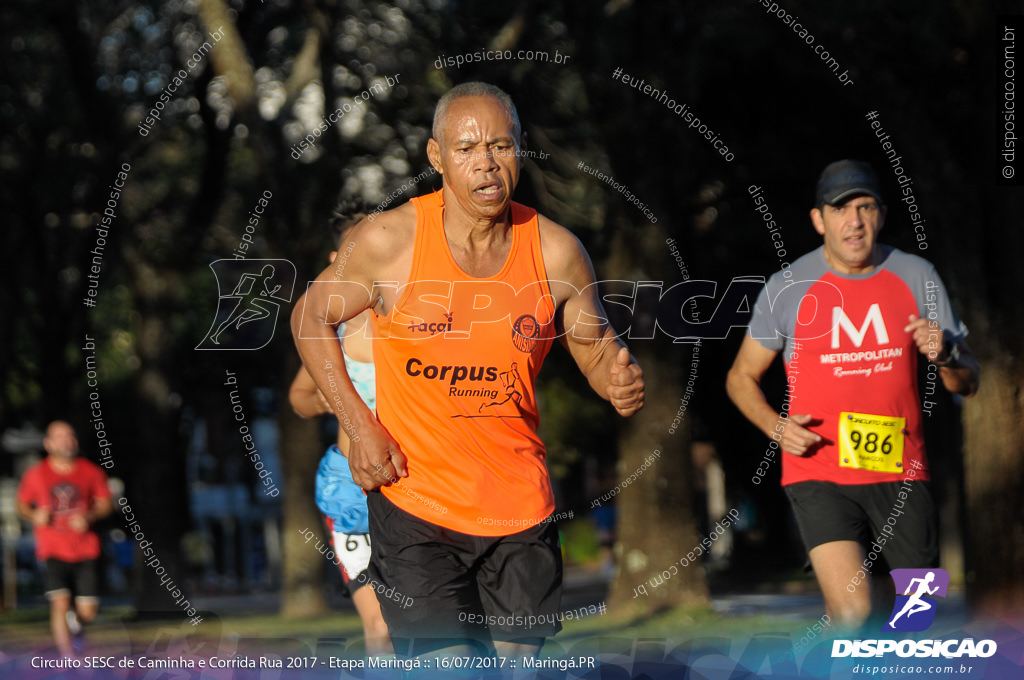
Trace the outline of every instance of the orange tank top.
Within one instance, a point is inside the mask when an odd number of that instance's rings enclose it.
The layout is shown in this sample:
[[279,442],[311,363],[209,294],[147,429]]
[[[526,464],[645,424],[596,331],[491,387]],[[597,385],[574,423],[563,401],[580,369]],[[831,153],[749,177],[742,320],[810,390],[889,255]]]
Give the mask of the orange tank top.
[[479,279],[466,274],[452,257],[443,226],[443,195],[441,191],[412,200],[418,214],[410,280],[400,291],[389,315],[373,317],[378,419],[407,455],[409,476],[381,490],[392,503],[417,517],[465,534],[495,536],[514,534],[540,522],[553,512],[554,502],[545,461],[545,447],[536,433],[539,421],[534,382],[554,337],[554,304],[546,279],[536,211],[514,202],[511,206],[512,244],[504,267],[494,276]]

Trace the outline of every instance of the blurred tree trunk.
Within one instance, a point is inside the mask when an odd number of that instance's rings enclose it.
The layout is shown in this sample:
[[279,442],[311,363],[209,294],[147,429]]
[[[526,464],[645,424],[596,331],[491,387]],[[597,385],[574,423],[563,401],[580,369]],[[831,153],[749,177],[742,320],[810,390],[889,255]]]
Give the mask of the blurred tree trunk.
[[[696,529],[693,508],[693,473],[690,454],[689,417],[672,434],[668,433],[677,411],[685,381],[679,379],[681,366],[688,366],[692,349],[687,345],[673,345],[659,330],[653,340],[623,338],[643,370],[645,378],[645,406],[623,424],[619,438],[618,483],[635,472],[656,449],[661,452],[651,466],[617,495],[616,552],[620,569],[610,588],[609,606],[617,610],[654,611],[679,606],[707,606],[710,601],[704,572],[698,561],[682,569],[677,562],[701,541]],[[623,229],[618,232],[612,258],[603,270],[616,279],[638,281],[651,279],[650,263],[664,261],[664,243],[659,230],[648,230],[646,236],[639,238]],[[633,328],[650,324],[658,309],[642,305],[639,298],[633,317]],[[646,596],[634,589],[654,577],[661,578],[664,571],[671,573],[672,564],[679,570],[657,587],[646,586]]]
[[[982,366],[979,393],[963,402],[964,450],[964,479],[966,495],[966,532],[965,560],[968,600],[974,615],[1001,617],[1019,614],[1024,608],[1024,504],[1020,503],[1024,489],[1024,394],[1024,364],[1021,359],[1024,330],[1024,272],[1019,265],[1024,236],[1019,228],[1007,227],[1019,223],[1024,204],[1022,188],[995,185],[1003,161],[994,164],[1002,140],[1003,118],[998,116],[991,143],[979,145],[972,135],[951,136],[958,152],[937,158],[959,157],[959,169],[945,161],[946,174],[935,187],[931,205],[949,210],[941,224],[943,265],[959,272],[960,310],[972,331],[968,339]],[[992,3],[956,5],[957,20],[966,29],[963,42],[973,55],[961,84],[967,98],[993,98],[991,74],[1002,73],[1002,54],[992,42]],[[942,191],[972,175],[976,168],[977,192],[964,192],[962,200],[952,201]],[[970,113],[979,129],[984,129],[991,113]],[[964,124],[960,118],[950,121],[949,130]]]
[[[694,511],[694,475],[691,456],[690,425],[693,414],[690,410],[674,433],[668,433],[679,407],[686,381],[681,379],[684,365],[688,373],[692,348],[685,344],[674,344],[665,332],[656,328],[653,339],[625,339],[644,372],[646,388],[645,407],[625,423],[620,431],[618,481],[634,473],[657,448],[662,455],[636,482],[619,493],[616,535],[619,570],[609,593],[609,606],[639,613],[676,607],[705,607],[711,602],[705,575],[699,560],[681,568],[678,562],[700,542]],[[657,196],[663,180],[649,156],[651,149],[641,150],[633,142],[638,122],[650,119],[649,99],[596,79],[587,96],[594,110],[607,112],[603,145],[609,159],[611,175],[636,195],[646,198],[655,214],[664,219],[653,225],[620,194],[607,188],[609,213],[621,219],[604,223],[615,228],[604,276],[634,282],[663,281],[662,293],[680,280],[665,241],[669,235],[682,241],[683,257],[692,264],[692,256],[686,250],[678,213],[671,220]],[[676,57],[693,52],[698,44],[693,32],[700,22],[684,23],[670,21],[675,10],[667,6],[652,8],[653,14],[621,11],[622,6],[607,6],[605,18],[593,13],[586,17],[616,48],[604,51],[597,41],[580,40],[579,50],[592,52],[599,72],[610,74],[619,63],[628,63],[634,72],[655,73],[665,58],[647,49],[653,25],[682,47]],[[699,178],[688,169],[676,169],[673,182],[676,210],[685,215],[691,207],[689,192]],[[637,296],[632,326],[652,327],[657,314],[657,296]],[[668,120],[658,112],[651,134]],[[635,593],[634,588],[646,583],[647,596]],[[685,78],[675,85],[682,94]]]
[[[1020,435],[1024,416],[1024,365],[1020,357],[1024,330],[1024,299],[1020,294],[1024,281],[1019,261],[1024,235],[1017,229],[1004,229],[1024,210],[1024,196],[1019,188],[991,187],[986,201],[973,203],[977,210],[951,222],[947,235],[950,262],[959,262],[959,268],[966,269],[964,290],[972,304],[964,311],[972,332],[968,340],[982,364],[979,394],[964,401],[963,416],[965,447],[964,473],[966,492],[966,572],[969,602],[976,615],[1002,616],[1019,613],[1024,607],[1024,587],[1019,576],[1024,572],[1024,504],[1020,503],[1024,487],[1024,438]],[[979,256],[965,263],[957,255],[963,247],[963,234],[956,226],[973,217],[979,226],[971,235]],[[980,31],[979,40],[986,41],[988,32]],[[989,168],[979,158],[977,167]]]
[[[673,364],[680,359],[669,359],[651,343],[636,343],[630,347],[648,377],[645,407],[624,426],[619,438],[620,457],[617,470],[619,480],[629,477],[657,449],[662,452],[655,463],[619,495],[616,534],[620,569],[611,587],[608,605],[619,610],[655,611],[676,606],[707,606],[710,601],[704,572],[699,559],[684,569],[677,562],[702,540],[696,529],[693,511],[693,471],[690,458],[689,426],[684,425],[669,435],[668,428],[675,416],[681,393],[678,381],[651,380],[649,376],[665,376],[675,373]],[[656,587],[652,587],[647,580],[663,578],[674,564],[679,571]],[[646,583],[647,597],[634,589]]]
[[[180,540],[189,524],[189,507],[183,442],[179,438],[180,398],[173,390],[169,377],[175,374],[169,358],[173,353],[169,346],[177,342],[177,337],[170,327],[174,319],[164,312],[164,304],[157,297],[139,297],[135,309],[141,314],[136,349],[141,365],[136,377],[133,393],[137,396],[131,421],[139,424],[133,443],[140,448],[128,466],[130,483],[126,487],[126,498],[136,512],[141,527],[171,579],[180,587],[184,576]],[[179,607],[151,568],[139,565],[136,570],[134,606],[139,611],[177,611]],[[115,458],[122,460],[130,455],[128,451],[120,447],[114,450]]]
[[965,464],[967,499],[967,563],[970,600],[974,608],[996,616],[1024,610],[1024,592],[1020,580],[1024,562],[1024,506],[1021,502],[1021,481],[1024,477],[1024,442],[1019,433],[1020,423],[1024,421],[1024,404],[1021,397],[1024,375],[1019,360],[1004,354],[983,363],[981,387],[977,395],[965,401],[964,416],[967,454]]
[[[314,498],[315,475],[323,449],[319,419],[302,419],[295,414],[287,400],[288,388],[301,363],[288,328],[288,314],[283,314],[280,327],[283,343],[277,347],[282,354],[278,417],[284,487],[282,494],[282,537],[283,560],[281,614],[287,618],[312,618],[328,612],[325,590],[327,569],[337,569],[315,549],[315,539],[307,544],[302,532],[311,531],[325,544],[329,538]],[[326,225],[312,223],[309,205],[333,206],[337,189],[331,182],[316,183],[299,170],[274,178],[287,200],[278,206],[289,216],[275,226],[276,242],[289,245],[279,256],[286,256],[298,265],[297,297],[326,263],[325,241],[320,234],[329,230]],[[309,82],[319,79],[327,104],[335,101],[336,86],[330,70],[337,59],[333,52],[334,20],[316,4],[310,4],[303,15],[308,24],[301,50],[297,54],[287,81],[288,109]],[[288,155],[282,129],[267,135],[268,167]],[[332,160],[339,162],[346,157],[336,136],[324,135],[322,142]]]
[[315,542],[307,543],[302,534],[307,530],[314,532],[324,544],[328,539],[323,521],[314,501],[314,482],[322,447],[317,418],[305,420],[296,416],[287,400],[288,387],[300,364],[297,354],[293,349],[285,354],[282,388],[277,391],[280,396],[277,421],[280,429],[280,451],[284,485],[281,496],[282,508],[283,560],[281,615],[287,618],[307,618],[323,615],[328,611],[324,591],[325,558],[315,548]]

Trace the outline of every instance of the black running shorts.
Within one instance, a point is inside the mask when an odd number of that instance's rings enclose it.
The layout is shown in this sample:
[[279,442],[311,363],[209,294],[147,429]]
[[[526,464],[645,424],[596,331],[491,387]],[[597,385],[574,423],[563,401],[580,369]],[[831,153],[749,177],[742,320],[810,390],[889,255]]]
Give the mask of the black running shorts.
[[420,654],[452,645],[477,644],[486,652],[494,640],[538,645],[562,628],[557,616],[561,600],[562,563],[558,532],[553,522],[544,522],[517,533],[498,537],[468,535],[427,522],[400,509],[378,491],[368,493],[368,503],[372,556],[368,572],[398,654]]
[[865,549],[865,555],[879,557],[872,572],[882,573],[899,568],[932,568],[938,566],[939,549],[936,508],[927,482],[896,482],[854,485],[844,485],[819,481],[806,481],[786,486],[785,491],[791,503],[807,552],[824,543],[843,540],[859,542]]
[[98,582],[96,560],[88,560],[77,562],[67,562],[53,558],[48,558],[45,563],[46,583],[46,595],[49,599],[73,593],[76,599],[88,600],[98,598]]

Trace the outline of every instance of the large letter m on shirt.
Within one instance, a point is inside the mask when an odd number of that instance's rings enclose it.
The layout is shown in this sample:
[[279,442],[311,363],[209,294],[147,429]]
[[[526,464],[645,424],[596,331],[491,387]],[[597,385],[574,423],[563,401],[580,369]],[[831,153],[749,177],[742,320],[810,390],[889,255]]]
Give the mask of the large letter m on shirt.
[[860,348],[867,333],[869,326],[873,326],[877,343],[883,345],[889,342],[887,333],[878,302],[871,305],[863,323],[858,330],[846,314],[841,307],[833,307],[833,321],[831,347],[838,350],[840,344],[840,329],[844,330],[856,347]]

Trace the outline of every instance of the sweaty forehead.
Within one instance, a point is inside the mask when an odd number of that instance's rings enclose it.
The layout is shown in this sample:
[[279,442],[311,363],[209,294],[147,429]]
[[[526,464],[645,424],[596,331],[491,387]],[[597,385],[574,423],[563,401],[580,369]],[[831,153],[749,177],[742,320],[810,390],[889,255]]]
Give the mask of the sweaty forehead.
[[476,96],[457,99],[450,104],[442,130],[446,140],[456,141],[462,139],[479,139],[482,135],[488,138],[505,137],[512,138],[514,134],[514,125],[508,111],[497,98],[486,96]]

